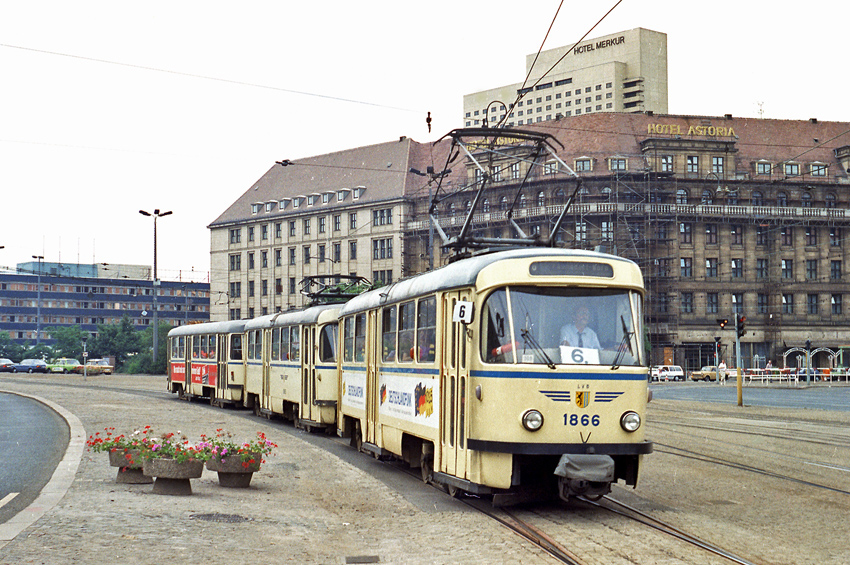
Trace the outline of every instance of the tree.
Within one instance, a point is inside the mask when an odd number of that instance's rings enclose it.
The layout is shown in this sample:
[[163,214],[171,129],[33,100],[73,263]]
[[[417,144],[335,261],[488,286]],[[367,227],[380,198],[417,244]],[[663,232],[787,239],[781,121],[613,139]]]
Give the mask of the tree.
[[128,316],[124,315],[121,321],[115,324],[99,324],[97,336],[89,344],[89,349],[93,357],[103,357],[114,356],[116,373],[122,369],[130,355],[138,353],[141,349],[141,332],[137,331]]
[[156,361],[152,359],[152,345],[153,327],[150,326],[140,333],[140,353],[129,360],[126,367],[126,372],[132,373],[153,374],[157,374],[162,375],[167,374],[168,350],[168,345],[167,334],[172,328],[169,324],[161,323],[158,324],[158,353]]
[[10,359],[17,362],[22,361],[26,348],[25,346],[18,344],[12,341],[8,332],[0,332],[0,357]]
[[74,326],[58,327],[52,326],[45,329],[45,332],[52,338],[56,340],[53,346],[53,353],[56,358],[63,357],[74,358],[81,361],[83,349],[82,340],[84,334],[86,338],[90,337],[88,333],[82,330],[78,324]]

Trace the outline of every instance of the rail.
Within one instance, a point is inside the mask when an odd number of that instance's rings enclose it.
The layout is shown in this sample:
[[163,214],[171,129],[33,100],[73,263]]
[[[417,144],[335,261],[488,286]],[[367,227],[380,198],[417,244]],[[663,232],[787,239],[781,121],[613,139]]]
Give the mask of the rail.
[[[790,383],[798,384],[806,381],[806,369],[778,368],[772,368],[768,369],[747,369],[743,371],[742,378],[747,382],[759,381],[763,384],[769,384],[772,382],[782,383],[784,381]],[[850,382],[850,369],[844,368],[810,368],[809,372],[810,382]],[[729,374],[729,378],[734,378],[734,369]]]

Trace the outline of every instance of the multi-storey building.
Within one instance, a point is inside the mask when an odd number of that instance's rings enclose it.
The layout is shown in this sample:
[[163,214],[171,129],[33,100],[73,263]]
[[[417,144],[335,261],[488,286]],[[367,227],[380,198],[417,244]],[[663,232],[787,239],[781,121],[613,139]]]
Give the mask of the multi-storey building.
[[640,28],[636,28],[566,46],[531,54],[526,57],[525,81],[465,95],[463,101],[463,122],[466,127],[488,126],[492,127],[499,123],[514,126],[527,125],[560,118],[599,112],[645,112],[666,113],[668,108],[667,63],[667,45],[666,34]]
[[[489,186],[471,217],[472,229],[487,237],[512,237],[507,211],[524,232],[547,235],[580,178],[581,186],[556,241],[567,247],[600,249],[634,259],[642,267],[648,292],[645,309],[654,363],[676,363],[691,368],[713,362],[717,336],[727,362],[734,362],[734,322],[721,331],[716,320],[743,314],[748,318],[741,350],[744,365],[795,363],[782,357],[788,348],[806,344],[836,350],[850,342],[850,241],[850,175],[850,122],[835,122],[617,113],[600,113],[568,117],[523,127],[550,134],[568,171],[554,158],[515,162],[496,145],[470,149],[478,162],[488,168]],[[474,200],[470,188],[478,181],[476,167],[461,155],[448,160],[448,141],[424,145],[405,140],[298,161],[286,167],[276,165],[212,225],[213,291],[228,294],[229,305],[213,311],[213,318],[247,317],[303,304],[297,294],[298,278],[306,274],[355,273],[387,281],[442,265],[447,259],[433,239],[429,208],[448,236],[458,233]],[[351,241],[370,250],[366,256],[346,254]],[[392,241],[392,258],[380,256],[380,240]],[[436,192],[437,180],[446,170],[437,207],[428,196]],[[380,210],[391,211],[392,221],[380,223]],[[827,353],[820,353],[814,363],[828,366]],[[317,261],[319,244],[325,246],[324,262]],[[340,257],[327,251],[339,243]],[[432,173],[421,176],[409,172],[411,168]],[[354,215],[356,227],[344,223]],[[317,231],[321,216],[325,231]]]
[[[130,265],[76,264],[44,262],[19,263],[15,272],[0,272],[0,331],[7,332],[13,341],[19,343],[50,343],[54,341],[45,330],[49,327],[77,326],[93,335],[97,334],[97,325],[119,323],[126,314],[138,329],[146,328],[152,322],[154,285],[150,277],[151,267]],[[176,326],[189,323],[209,321],[209,283],[173,281],[160,281],[158,297],[158,321]]]

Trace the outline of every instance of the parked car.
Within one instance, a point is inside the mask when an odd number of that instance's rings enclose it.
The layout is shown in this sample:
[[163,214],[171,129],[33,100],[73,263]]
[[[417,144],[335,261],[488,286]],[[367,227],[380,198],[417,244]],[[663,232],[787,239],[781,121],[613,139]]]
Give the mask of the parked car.
[[[704,366],[699,370],[690,372],[690,379],[696,381],[702,380],[705,381],[716,381],[718,372],[716,366]],[[722,369],[720,371],[720,376],[721,380],[725,380],[726,376],[726,370]]]
[[0,372],[14,372],[14,363],[10,359],[4,358],[0,358]]
[[91,359],[86,363],[85,370],[87,373],[92,375],[99,374],[112,374],[113,368],[108,359]]
[[652,381],[685,381],[685,375],[681,366],[673,365],[663,365],[661,366],[655,366],[651,368],[650,375]]
[[49,369],[51,373],[83,373],[83,367],[78,360],[69,358],[58,358],[48,365]]
[[13,372],[18,373],[26,372],[27,373],[48,373],[48,366],[45,361],[38,359],[25,359],[19,363],[14,364],[14,368]]

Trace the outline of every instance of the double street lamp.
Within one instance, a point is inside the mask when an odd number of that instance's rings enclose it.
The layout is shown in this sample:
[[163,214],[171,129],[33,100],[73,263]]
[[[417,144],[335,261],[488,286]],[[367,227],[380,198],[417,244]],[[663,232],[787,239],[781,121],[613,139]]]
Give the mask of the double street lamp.
[[159,281],[157,275],[157,218],[171,215],[172,211],[161,212],[160,209],[155,209],[152,214],[144,210],[138,210],[142,216],[153,217],[154,222],[153,227],[153,362],[155,363],[158,357],[158,297]]

